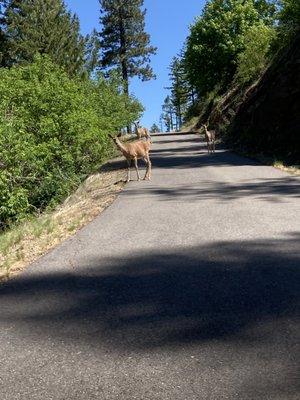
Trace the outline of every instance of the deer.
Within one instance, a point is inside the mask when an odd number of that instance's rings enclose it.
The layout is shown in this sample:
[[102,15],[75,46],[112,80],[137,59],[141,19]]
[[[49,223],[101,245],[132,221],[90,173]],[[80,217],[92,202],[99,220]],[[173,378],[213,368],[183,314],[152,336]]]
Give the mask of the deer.
[[144,137],[148,139],[152,142],[150,134],[148,129],[143,127],[141,127],[139,126],[140,122],[138,121],[136,122],[134,122],[136,135],[137,135],[138,139],[142,139]]
[[207,144],[208,154],[216,153],[215,152],[215,140],[216,134],[215,130],[208,130],[208,125],[206,124],[202,124],[203,129],[204,127],[205,133],[205,137]]
[[125,143],[122,141],[120,139],[121,134],[117,135],[118,136],[113,136],[109,134],[109,136],[114,142],[117,147],[122,153],[126,159],[128,167],[127,172],[127,183],[130,182],[131,164],[133,159],[137,175],[137,180],[140,181],[141,179],[139,174],[138,165],[138,159],[143,159],[147,166],[145,177],[142,179],[147,180],[151,180],[151,170],[152,166],[149,154],[151,146],[151,142],[148,138],[146,141],[142,140],[135,141],[130,143]]

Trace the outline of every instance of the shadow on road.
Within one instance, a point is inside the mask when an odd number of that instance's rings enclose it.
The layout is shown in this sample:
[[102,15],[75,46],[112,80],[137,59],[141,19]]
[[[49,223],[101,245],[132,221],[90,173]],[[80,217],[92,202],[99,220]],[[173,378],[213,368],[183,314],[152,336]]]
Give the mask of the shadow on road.
[[162,140],[161,137],[158,143],[161,145],[173,143],[172,144],[192,143],[197,143],[195,142],[201,143],[199,142],[204,142],[204,135],[194,135],[192,138],[190,137],[181,136],[181,139],[175,139],[175,137],[179,137],[178,136],[174,136],[174,139],[173,138],[170,140]]
[[[0,288],[1,307],[0,320],[31,325],[48,335],[63,336],[70,333],[69,324],[75,329],[76,337],[94,342],[113,341],[115,346],[144,348],[180,345],[184,342],[210,341],[216,339],[234,341],[238,339],[246,342],[267,341],[279,332],[273,331],[261,333],[257,336],[248,334],[248,329],[283,319],[294,319],[298,311],[300,272],[299,235],[295,234],[287,239],[237,243],[223,242],[213,246],[203,246],[133,255],[123,259],[91,260],[88,265],[79,267],[69,273],[45,276],[40,278],[24,276],[7,283]],[[287,329],[283,342],[287,345],[294,340]]]
[[[248,372],[249,384],[239,398],[296,398],[298,393],[296,371],[299,364],[299,355],[297,344],[300,291],[300,257],[299,253],[300,235],[295,233],[281,240],[268,240],[240,242],[220,242],[213,246],[203,245],[166,251],[160,250],[135,254],[127,257],[89,260],[88,265],[81,265],[63,273],[47,274],[38,277],[27,275],[11,281],[0,287],[0,326],[13,334],[18,330],[21,337],[31,338],[32,343],[47,341],[96,350],[109,354],[116,351],[120,354],[156,353],[166,351],[180,351],[196,344],[199,363],[211,363],[205,359],[208,353],[222,363],[222,370],[237,368]],[[262,363],[265,368],[259,372],[256,367]],[[202,360],[203,345],[206,354]],[[274,376],[274,382],[270,383],[270,376]],[[254,379],[257,370],[259,377]]]
[[209,199],[213,199],[219,202],[226,202],[244,198],[254,198],[274,203],[287,201],[290,198],[300,198],[300,183],[299,179],[293,178],[286,178],[284,179],[265,179],[249,181],[234,184],[223,181],[216,182],[214,181],[202,181],[198,183],[181,185],[164,186],[164,187],[152,185],[150,192],[148,188],[132,188],[122,195],[132,197],[148,197],[155,196],[160,201],[174,201],[187,200],[197,202]]

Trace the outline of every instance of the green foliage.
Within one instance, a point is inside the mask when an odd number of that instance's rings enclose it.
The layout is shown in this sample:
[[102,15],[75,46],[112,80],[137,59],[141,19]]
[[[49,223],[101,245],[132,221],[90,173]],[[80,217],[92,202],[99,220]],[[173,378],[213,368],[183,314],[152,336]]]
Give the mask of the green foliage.
[[143,80],[148,80],[154,77],[152,69],[150,66],[150,56],[156,52],[156,48],[150,45],[150,37],[145,31],[145,17],[146,11],[142,9],[144,0],[131,0],[125,1],[117,0],[100,0],[101,11],[102,15],[100,19],[103,28],[100,34],[101,42],[102,56],[101,63],[103,68],[116,68],[121,71],[124,82],[124,89],[127,94],[129,78],[137,76]]
[[[209,121],[228,142],[232,146],[246,148],[251,153],[262,153],[298,163],[299,157],[299,135],[297,129],[297,81],[299,74],[298,61],[300,13],[300,0],[208,0],[202,14],[191,27],[183,60],[183,70],[186,71],[189,84],[196,89],[197,99],[185,114],[186,119],[196,115],[199,123]],[[172,78],[171,96],[165,100],[163,117],[168,129],[172,126],[174,113],[178,114],[177,103],[182,98],[175,79],[178,72],[174,72]],[[257,83],[254,91],[252,84],[256,79]],[[264,70],[264,79],[258,80]],[[175,62],[172,68],[176,71]]]
[[300,4],[299,0],[280,0],[281,5],[281,9],[279,15],[280,21],[284,24],[290,25],[290,26],[294,27],[299,28],[300,22]]
[[191,28],[190,34],[187,40],[187,46],[185,54],[185,61],[189,79],[191,84],[196,87],[199,95],[202,95],[212,90],[217,86],[224,89],[232,80],[237,68],[238,55],[244,51],[245,47],[245,38],[247,32],[262,21],[267,25],[272,23],[275,7],[273,3],[266,0],[254,1],[256,0],[211,0],[207,4],[202,15]]
[[168,95],[165,99],[162,108],[163,111],[162,118],[166,127],[166,131],[168,132],[173,131],[175,126],[176,126],[176,111],[173,104],[171,97]]
[[90,35],[88,35],[87,40],[86,46],[85,63],[85,71],[86,69],[88,75],[90,76],[94,74],[99,68],[100,52],[101,47],[100,42],[97,31],[94,29]]
[[100,75],[96,81],[71,79],[65,71],[51,62],[48,58],[39,56],[33,64],[9,69],[0,69],[0,160],[2,164],[0,171],[0,223],[2,227],[14,221],[19,220],[29,213],[55,204],[70,192],[88,174],[95,170],[111,153],[111,145],[107,133],[118,131],[122,127],[138,118],[142,108],[138,102],[120,93],[118,79],[107,82]]
[[238,55],[238,64],[236,77],[239,83],[246,83],[257,77],[266,65],[271,46],[276,34],[275,28],[267,25],[262,22],[251,27],[244,37],[244,42],[245,48],[243,52]]
[[278,19],[277,34],[277,38],[274,42],[274,50],[277,51],[283,48],[289,47],[295,36],[300,29],[300,2],[297,0],[278,0],[279,6]]
[[32,62],[37,53],[49,55],[53,61],[64,68],[71,76],[82,72],[84,61],[85,40],[80,33],[79,19],[74,15],[67,11],[63,0],[5,0],[1,2],[5,7],[3,11],[1,22],[2,28],[6,38],[6,50],[5,65],[9,66],[26,62]]

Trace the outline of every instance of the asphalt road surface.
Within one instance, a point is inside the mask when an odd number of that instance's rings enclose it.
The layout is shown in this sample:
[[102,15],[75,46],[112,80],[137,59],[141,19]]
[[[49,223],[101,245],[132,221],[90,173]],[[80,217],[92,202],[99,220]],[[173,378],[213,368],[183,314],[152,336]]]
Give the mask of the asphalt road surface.
[[152,155],[154,179],[150,182],[131,182],[111,207],[75,236],[33,265],[23,274],[0,287],[0,400],[135,400],[218,400],[222,399],[257,400],[265,399],[288,400],[300,398],[299,375],[300,185],[299,178],[220,149],[212,156],[207,155],[203,142],[196,135],[166,135],[154,138]]

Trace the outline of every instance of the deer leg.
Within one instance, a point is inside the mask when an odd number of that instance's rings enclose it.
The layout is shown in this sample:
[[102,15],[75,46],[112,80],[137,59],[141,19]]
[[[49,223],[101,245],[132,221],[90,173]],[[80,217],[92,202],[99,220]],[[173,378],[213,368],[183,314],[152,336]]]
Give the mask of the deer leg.
[[134,158],[134,163],[137,175],[137,180],[140,181],[140,177],[139,173],[138,166],[137,158]]
[[149,168],[148,175],[148,180],[151,180],[152,168],[152,164],[149,156],[148,158],[148,164]]
[[147,164],[147,168],[146,173],[144,179],[144,180],[149,179],[147,180],[151,180],[151,168],[152,166],[151,161],[149,156],[145,158],[145,160]]
[[146,172],[144,177],[143,180],[146,180],[149,166],[147,157],[144,157],[143,159],[146,165]]
[[148,171],[149,167],[149,165],[147,157],[144,157],[143,159],[146,165],[146,172],[144,177],[143,180],[146,180],[147,178]]
[[128,164],[127,173],[127,183],[130,182],[130,176],[131,174],[130,175],[131,170],[130,172],[131,164],[131,160],[129,159],[127,159],[127,166]]

